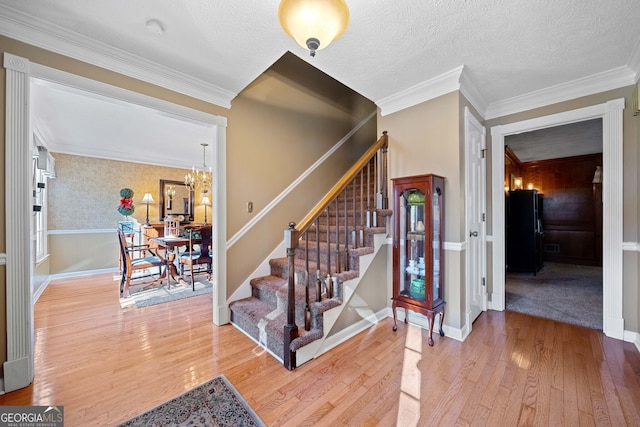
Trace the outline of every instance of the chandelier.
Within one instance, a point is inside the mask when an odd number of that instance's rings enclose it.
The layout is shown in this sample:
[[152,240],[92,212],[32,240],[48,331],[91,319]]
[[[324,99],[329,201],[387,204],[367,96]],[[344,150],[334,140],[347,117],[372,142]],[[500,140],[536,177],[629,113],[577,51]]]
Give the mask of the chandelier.
[[192,167],[192,171],[185,176],[185,185],[190,191],[195,193],[201,190],[203,194],[207,193],[211,187],[212,183],[212,169],[206,165],[206,151],[207,143],[201,143],[203,150],[203,164],[201,168]]
[[304,48],[309,49],[310,54],[313,58],[317,50],[325,49],[333,41],[339,38],[347,28],[350,15],[348,7],[344,0],[282,0],[279,6],[278,15],[280,23],[286,33]]

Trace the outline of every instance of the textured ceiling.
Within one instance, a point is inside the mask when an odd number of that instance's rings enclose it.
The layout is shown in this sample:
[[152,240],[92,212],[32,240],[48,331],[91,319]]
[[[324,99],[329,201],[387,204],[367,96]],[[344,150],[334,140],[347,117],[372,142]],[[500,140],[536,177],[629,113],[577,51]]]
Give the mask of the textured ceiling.
[[[575,88],[583,81],[604,76],[626,76],[620,86],[637,81],[640,62],[638,23],[640,19],[638,0],[415,0],[408,1],[347,0],[351,16],[349,27],[341,38],[312,58],[283,32],[277,18],[278,0],[221,1],[217,0],[0,0],[1,34],[106,67],[113,58],[129,58],[119,72],[153,67],[158,78],[155,84],[169,85],[178,80],[204,94],[208,90],[223,100],[230,100],[286,52],[290,51],[320,70],[380,105],[385,100],[416,88],[463,65],[466,80],[472,83],[476,107],[480,110],[545,91],[560,92],[560,88]],[[85,55],[80,47],[89,47],[91,52],[108,53]],[[155,19],[161,27],[146,24]]]
[[601,119],[593,119],[575,123],[507,136],[505,138],[505,143],[517,156],[521,162],[526,162],[599,153],[603,153],[603,128]]

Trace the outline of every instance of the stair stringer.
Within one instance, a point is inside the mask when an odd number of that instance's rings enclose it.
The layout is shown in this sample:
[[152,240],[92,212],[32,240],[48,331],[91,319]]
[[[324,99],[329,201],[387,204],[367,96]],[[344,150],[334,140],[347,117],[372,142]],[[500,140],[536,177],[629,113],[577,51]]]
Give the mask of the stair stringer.
[[374,249],[373,253],[360,256],[360,264],[359,275],[352,279],[343,282],[343,295],[341,304],[324,312],[323,315],[323,333],[322,337],[298,349],[296,353],[296,357],[297,365],[299,366],[325,353],[334,347],[346,341],[358,333],[362,332],[382,318],[386,317],[386,315],[374,314],[375,319],[367,319],[371,321],[360,322],[354,331],[350,326],[350,334],[344,337],[340,334],[332,335],[340,337],[338,340],[332,340],[328,343],[327,334],[332,331],[333,327],[342,313],[348,306],[350,300],[372,262],[383,245],[386,244],[388,233],[373,234],[374,245]]

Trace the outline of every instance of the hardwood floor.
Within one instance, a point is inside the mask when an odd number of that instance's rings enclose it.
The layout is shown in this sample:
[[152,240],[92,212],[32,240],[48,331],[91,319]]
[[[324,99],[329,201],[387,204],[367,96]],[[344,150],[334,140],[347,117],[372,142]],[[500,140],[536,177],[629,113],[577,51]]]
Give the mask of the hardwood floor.
[[500,426],[523,425],[585,425],[640,426],[640,354],[634,345],[605,337],[600,332],[512,312],[484,312],[474,324],[472,333],[464,343],[434,334],[435,346],[428,347],[426,331],[400,322],[397,333],[391,332],[392,320],[388,318],[326,354],[290,372],[231,325],[213,326],[211,296],[202,296],[140,309],[119,307],[117,284],[109,274],[52,282],[35,306],[35,380],[30,387],[0,396],[1,405],[64,405],[66,426],[111,426],[123,421],[222,373],[226,376],[268,426],[368,426],[479,425]]

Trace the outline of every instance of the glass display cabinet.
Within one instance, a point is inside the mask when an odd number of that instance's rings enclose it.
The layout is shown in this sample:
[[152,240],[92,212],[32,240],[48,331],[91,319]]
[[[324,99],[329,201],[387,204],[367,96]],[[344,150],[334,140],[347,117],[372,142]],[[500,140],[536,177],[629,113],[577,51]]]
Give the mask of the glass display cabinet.
[[396,311],[398,307],[405,308],[405,323],[407,323],[408,310],[419,313],[427,317],[429,325],[428,345],[433,346],[434,342],[432,337],[435,315],[440,314],[440,335],[445,336],[442,327],[444,316],[444,250],[443,246],[444,226],[444,188],[445,178],[431,174],[392,179],[393,185],[394,230],[393,245],[393,293],[392,304],[394,321],[393,330],[397,331],[397,316]]

